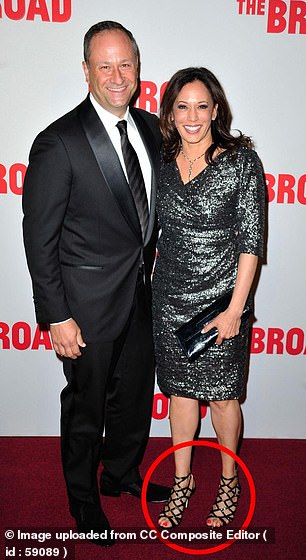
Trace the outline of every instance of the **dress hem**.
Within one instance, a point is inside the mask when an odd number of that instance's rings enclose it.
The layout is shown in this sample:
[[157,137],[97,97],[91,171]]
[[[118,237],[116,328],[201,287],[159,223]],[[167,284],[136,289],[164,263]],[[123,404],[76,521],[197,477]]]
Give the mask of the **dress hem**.
[[167,396],[174,396],[187,398],[191,398],[195,400],[208,401],[208,402],[213,401],[237,400],[239,400],[244,392],[241,392],[238,396],[236,395],[224,396],[224,395],[219,397],[213,396],[205,396],[202,394],[190,394],[183,391],[179,391],[176,389],[171,392],[171,388],[166,390],[167,389],[164,389],[159,385],[160,390]]

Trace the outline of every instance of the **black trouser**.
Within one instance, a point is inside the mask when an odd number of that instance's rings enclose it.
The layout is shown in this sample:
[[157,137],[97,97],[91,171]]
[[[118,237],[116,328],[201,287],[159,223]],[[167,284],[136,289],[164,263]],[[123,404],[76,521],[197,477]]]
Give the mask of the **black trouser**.
[[90,343],[82,350],[82,356],[74,360],[64,359],[64,371],[68,384],[61,393],[61,412],[62,459],[70,506],[73,511],[80,502],[98,503],[99,499],[97,479],[97,470],[101,456],[102,434],[105,426],[105,437],[102,449],[102,459],[106,475],[116,482],[126,484],[136,481],[139,475],[138,467],[142,460],[149,434],[154,383],[154,366],[151,315],[146,302],[144,285],[139,274],[133,307],[128,321],[119,338],[112,342]]

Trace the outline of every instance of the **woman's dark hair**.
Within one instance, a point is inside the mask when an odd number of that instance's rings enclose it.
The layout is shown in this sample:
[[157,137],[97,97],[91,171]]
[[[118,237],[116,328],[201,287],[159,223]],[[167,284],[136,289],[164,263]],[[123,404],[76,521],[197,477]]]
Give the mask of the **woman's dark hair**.
[[88,66],[90,54],[90,47],[91,41],[95,35],[105,31],[110,31],[117,30],[121,31],[127,35],[131,42],[133,50],[136,60],[139,60],[139,50],[137,44],[133,35],[129,30],[119,23],[114,21],[103,21],[93,25],[85,34],[84,41],[84,60]]
[[161,102],[160,113],[160,127],[164,142],[164,156],[166,161],[171,161],[175,159],[179,153],[181,146],[181,141],[180,136],[173,121],[173,109],[174,103],[182,88],[187,84],[197,81],[201,81],[209,91],[213,101],[213,105],[219,104],[216,119],[211,122],[211,128],[213,143],[207,150],[205,156],[206,163],[213,163],[213,154],[217,148],[222,148],[234,152],[238,146],[252,146],[252,142],[250,138],[244,135],[239,131],[239,135],[236,137],[231,134],[231,130],[232,114],[222,86],[212,72],[205,68],[201,67],[192,67],[180,70],[173,75],[166,88]]

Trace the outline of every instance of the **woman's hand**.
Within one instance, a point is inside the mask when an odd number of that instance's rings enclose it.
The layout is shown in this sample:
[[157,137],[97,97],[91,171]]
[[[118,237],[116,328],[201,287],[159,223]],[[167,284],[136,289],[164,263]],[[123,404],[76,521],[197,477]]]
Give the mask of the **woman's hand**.
[[218,331],[218,336],[216,342],[219,346],[224,339],[229,339],[239,334],[242,313],[253,281],[257,266],[258,258],[256,255],[245,253],[241,253],[238,262],[238,268],[236,281],[231,301],[227,309],[223,312],[219,314],[216,318],[203,328],[202,332],[206,333],[214,327],[216,327]]
[[241,316],[234,312],[228,307],[224,312],[220,313],[217,317],[203,328],[202,332],[205,333],[212,329],[214,327],[216,327],[218,331],[218,336],[215,344],[221,345],[224,339],[230,339],[239,334],[239,332],[241,321]]

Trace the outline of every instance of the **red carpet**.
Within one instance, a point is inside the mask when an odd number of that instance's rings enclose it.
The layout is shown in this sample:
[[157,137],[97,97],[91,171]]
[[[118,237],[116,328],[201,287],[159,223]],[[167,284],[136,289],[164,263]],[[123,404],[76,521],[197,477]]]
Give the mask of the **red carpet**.
[[[270,542],[238,541],[228,548],[205,556],[222,560],[302,560],[306,558],[305,514],[306,484],[306,449],[305,440],[266,440],[250,439],[244,441],[239,455],[247,465],[255,482],[257,497],[255,512],[248,531],[255,531],[259,528],[260,536],[267,528],[267,539],[271,542],[275,530],[275,543]],[[61,532],[74,528],[74,523],[68,512],[60,461],[59,438],[49,438],[26,437],[22,438],[0,438],[1,468],[1,546],[7,559],[11,557],[24,558],[23,551],[25,546],[34,546],[40,550],[32,552],[29,558],[47,556],[43,549],[48,547],[48,542],[4,541],[4,530],[42,531],[47,532],[51,530]],[[125,494],[119,498],[104,498],[103,506],[113,528],[122,534],[125,539],[106,549],[90,544],[77,543],[68,549],[67,560],[103,559],[114,560],[163,560],[197,556],[176,551],[153,539],[135,543],[127,540],[128,533],[139,533],[141,529],[147,529],[139,500]],[[219,456],[217,451],[208,447],[197,447],[195,453],[193,470],[197,485],[197,489],[184,516],[184,522],[176,532],[181,533],[187,530],[206,533],[205,518],[215,497],[219,473]],[[169,439],[151,437],[143,466],[143,475],[157,456],[171,444]],[[247,481],[240,468],[242,493],[233,528],[239,528],[247,515],[249,504],[249,493]],[[157,467],[153,480],[172,485],[173,461],[171,455]],[[207,543],[203,540],[195,540],[190,544],[177,540],[173,541],[176,545],[204,550],[218,545],[218,541]],[[160,504],[149,505],[150,515],[155,522],[160,510]],[[59,558],[63,558],[63,548],[61,548]]]

